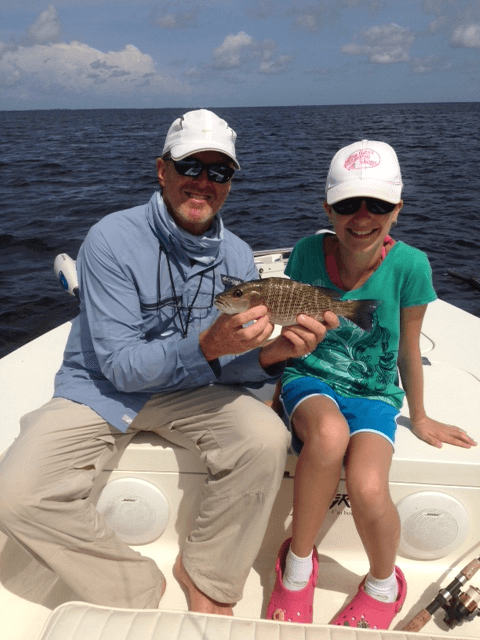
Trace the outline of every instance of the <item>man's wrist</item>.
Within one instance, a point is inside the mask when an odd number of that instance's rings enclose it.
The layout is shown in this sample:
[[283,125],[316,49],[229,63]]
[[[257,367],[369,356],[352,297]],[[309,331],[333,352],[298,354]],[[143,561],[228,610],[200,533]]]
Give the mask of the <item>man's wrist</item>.
[[209,343],[207,336],[207,330],[199,335],[199,345],[202,352],[206,360],[210,363],[213,361],[218,360],[219,355],[215,353],[212,347]]

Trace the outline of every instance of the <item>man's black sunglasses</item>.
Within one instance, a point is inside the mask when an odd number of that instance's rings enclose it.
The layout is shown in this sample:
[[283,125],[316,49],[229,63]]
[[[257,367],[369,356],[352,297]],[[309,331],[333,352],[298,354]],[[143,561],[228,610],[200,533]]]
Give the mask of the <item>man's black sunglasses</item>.
[[231,179],[234,174],[235,170],[226,164],[218,163],[205,164],[196,159],[191,159],[173,160],[173,158],[167,158],[172,161],[176,171],[182,176],[193,177],[198,177],[205,168],[209,180],[221,184],[227,183]]
[[392,212],[397,205],[380,199],[369,197],[355,197],[351,198],[345,199],[331,205],[333,210],[340,215],[351,215],[357,212],[360,208],[362,204],[362,201],[365,201],[368,211],[373,214],[388,214]]

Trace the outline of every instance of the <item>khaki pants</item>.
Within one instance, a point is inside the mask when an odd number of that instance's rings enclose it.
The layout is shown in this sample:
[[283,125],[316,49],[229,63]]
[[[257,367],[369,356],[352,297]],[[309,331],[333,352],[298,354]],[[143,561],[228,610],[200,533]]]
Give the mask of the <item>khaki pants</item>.
[[92,504],[90,496],[94,482],[111,457],[124,449],[137,431],[151,431],[198,454],[206,464],[208,473],[196,521],[183,549],[184,566],[199,589],[218,602],[234,603],[241,599],[244,584],[261,545],[272,506],[282,478],[290,437],[283,423],[273,411],[245,390],[231,387],[212,386],[203,388],[156,395],[142,409],[125,434],[113,428],[88,407],[60,398],[55,398],[39,409],[22,417],[20,434],[7,453],[0,466],[0,528],[61,578],[84,600],[98,604],[139,608],[158,607],[164,581],[163,575],[152,560],[141,555],[119,540]]

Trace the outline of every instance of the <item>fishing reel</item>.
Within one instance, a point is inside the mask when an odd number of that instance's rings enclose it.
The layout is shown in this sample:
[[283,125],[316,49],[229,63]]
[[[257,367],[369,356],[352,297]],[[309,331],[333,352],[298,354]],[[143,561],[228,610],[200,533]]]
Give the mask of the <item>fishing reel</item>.
[[473,620],[476,616],[480,616],[480,589],[470,585],[465,591],[460,591],[451,597],[443,607],[446,613],[444,621],[452,630],[457,625],[461,624],[465,621]]
[[446,588],[441,589],[433,601],[415,615],[402,629],[403,631],[414,632],[420,631],[429,621],[438,609],[442,608],[446,614],[444,620],[447,625],[451,628],[468,620],[473,620],[476,616],[480,616],[480,589],[470,586],[463,591],[462,588],[475,574],[480,568],[480,557],[473,560],[467,565],[461,571]]

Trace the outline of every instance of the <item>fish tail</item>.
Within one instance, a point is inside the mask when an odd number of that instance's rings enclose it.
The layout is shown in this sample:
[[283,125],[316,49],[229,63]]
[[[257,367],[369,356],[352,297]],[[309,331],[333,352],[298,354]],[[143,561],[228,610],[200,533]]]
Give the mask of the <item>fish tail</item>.
[[381,303],[381,302],[374,300],[358,300],[359,303],[355,310],[353,317],[350,318],[352,322],[353,322],[362,329],[367,332],[370,332],[372,328],[372,321],[373,315],[376,310]]

